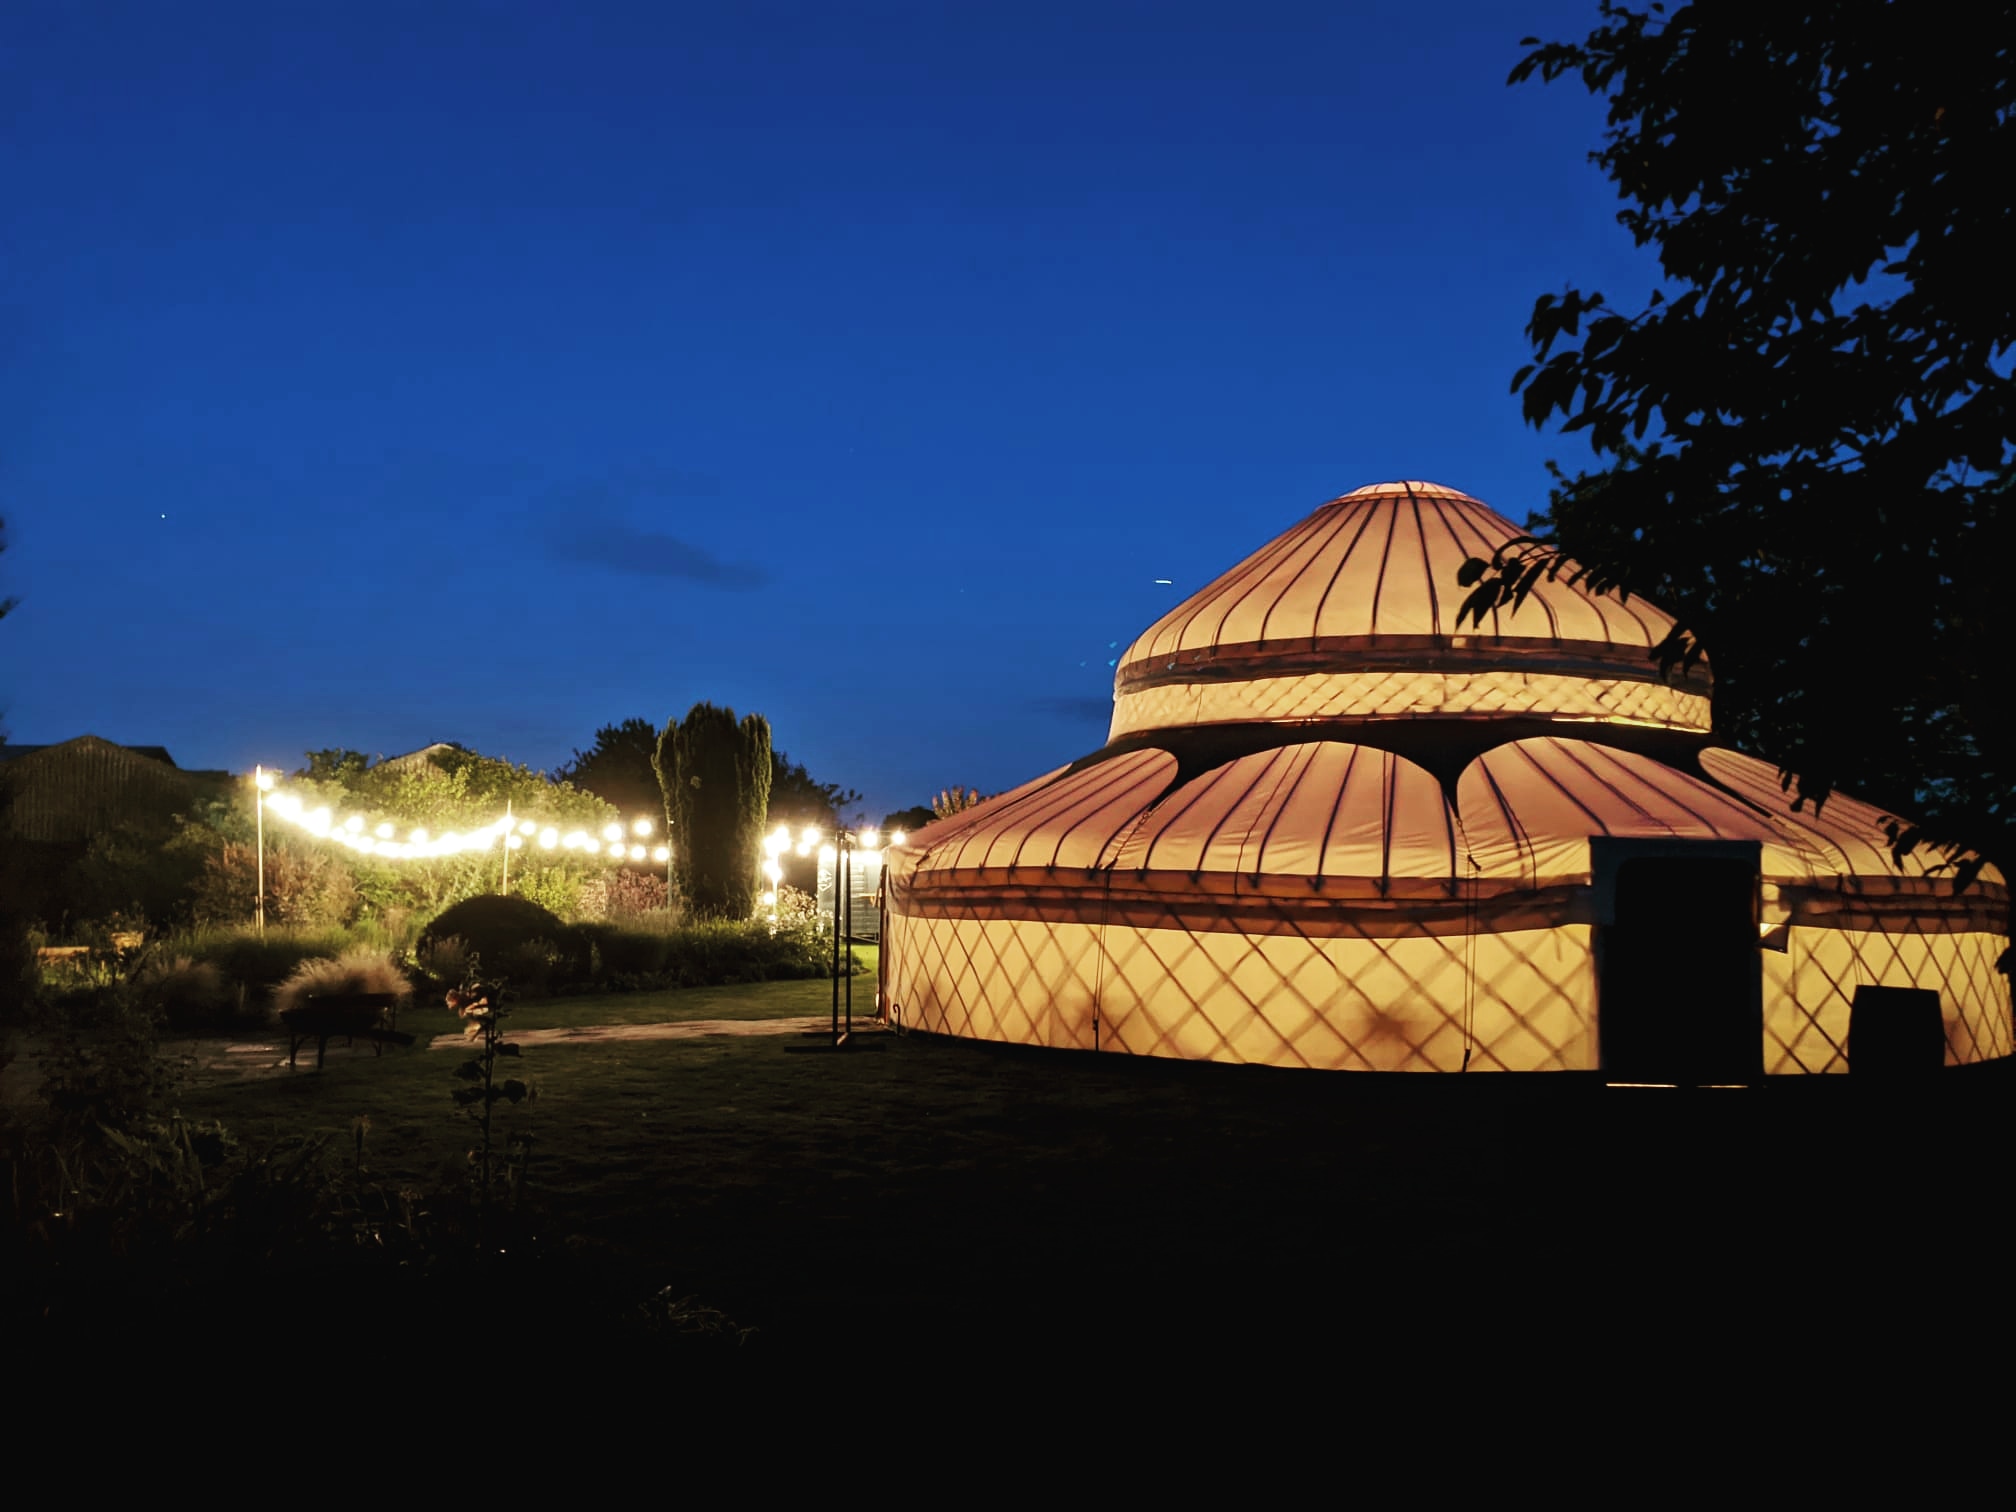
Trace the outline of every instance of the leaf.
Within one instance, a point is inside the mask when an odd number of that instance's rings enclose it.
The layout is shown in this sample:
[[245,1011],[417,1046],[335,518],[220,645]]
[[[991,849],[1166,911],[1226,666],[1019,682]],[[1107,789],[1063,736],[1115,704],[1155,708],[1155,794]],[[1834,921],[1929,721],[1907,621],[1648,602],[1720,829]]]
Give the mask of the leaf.
[[1458,585],[1466,588],[1474,586],[1489,568],[1489,563],[1483,559],[1473,557],[1465,560],[1458,569],[1456,576]]
[[525,1082],[515,1079],[509,1079],[504,1083],[502,1091],[507,1098],[515,1104],[523,1100],[530,1089]]
[[495,1047],[498,1054],[515,1057],[520,1056],[522,1048],[516,1043],[500,1041]]
[[468,1106],[482,1099],[484,1091],[482,1087],[473,1087],[456,1088],[453,1093],[454,1101],[459,1105]]
[[453,1074],[459,1080],[475,1080],[480,1078],[484,1072],[481,1059],[471,1059],[457,1066]]

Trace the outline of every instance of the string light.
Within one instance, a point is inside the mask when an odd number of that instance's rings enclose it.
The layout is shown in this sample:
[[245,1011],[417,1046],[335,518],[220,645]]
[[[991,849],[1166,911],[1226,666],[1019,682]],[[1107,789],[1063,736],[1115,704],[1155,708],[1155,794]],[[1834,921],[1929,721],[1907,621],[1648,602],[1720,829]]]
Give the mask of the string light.
[[[497,849],[522,849],[533,836],[543,850],[564,849],[601,857],[610,862],[644,861],[648,849],[641,844],[625,845],[625,826],[614,822],[605,827],[606,846],[581,829],[565,833],[507,813],[492,823],[468,832],[448,831],[434,837],[424,826],[412,829],[404,841],[397,839],[393,823],[381,822],[369,829],[363,815],[350,815],[338,822],[326,805],[310,809],[300,796],[276,788],[274,773],[261,771],[258,775],[260,814],[268,814],[318,838],[334,841],[360,853],[395,860],[420,860]],[[629,828],[640,837],[651,833],[651,820],[638,818]],[[670,847],[661,845],[649,854],[660,863],[670,859]]]

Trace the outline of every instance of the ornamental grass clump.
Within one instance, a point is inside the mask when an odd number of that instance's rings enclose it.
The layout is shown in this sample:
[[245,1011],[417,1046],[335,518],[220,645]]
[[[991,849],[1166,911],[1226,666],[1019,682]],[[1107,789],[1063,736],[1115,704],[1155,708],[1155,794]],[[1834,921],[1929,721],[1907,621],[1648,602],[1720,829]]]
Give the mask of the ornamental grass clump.
[[413,992],[409,980],[391,956],[382,952],[349,951],[335,958],[306,961],[277,988],[274,997],[276,1010],[283,1011],[304,1005],[310,996],[390,994],[401,1007]]

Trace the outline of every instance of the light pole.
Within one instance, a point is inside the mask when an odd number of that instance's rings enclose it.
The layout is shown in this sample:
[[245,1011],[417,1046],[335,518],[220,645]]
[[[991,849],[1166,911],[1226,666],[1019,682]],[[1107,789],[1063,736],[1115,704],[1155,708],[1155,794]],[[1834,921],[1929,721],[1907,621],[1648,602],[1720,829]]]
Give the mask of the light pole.
[[265,796],[275,785],[275,776],[261,765],[255,765],[255,787],[257,886],[255,912],[257,929],[263,940],[265,921],[263,867],[263,816]]

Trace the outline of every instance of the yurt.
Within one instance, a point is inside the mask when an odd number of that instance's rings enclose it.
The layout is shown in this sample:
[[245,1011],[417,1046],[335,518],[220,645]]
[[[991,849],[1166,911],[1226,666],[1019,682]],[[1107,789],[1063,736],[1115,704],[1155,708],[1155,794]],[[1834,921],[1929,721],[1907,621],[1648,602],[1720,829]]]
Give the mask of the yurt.
[[1358,489],[1324,505],[1149,626],[1118,663],[1110,737],[1103,748],[912,835],[886,853],[881,998],[890,1023],[916,1031],[1077,1050],[1339,1070],[1593,1072],[1613,1082],[1714,1086],[1803,1073],[1921,1069],[2011,1054],[2010,985],[1995,967],[2008,931],[2008,892],[1992,867],[1962,890],[1929,857],[1893,862],[1881,811],[1844,793],[1795,812],[1772,766],[1715,743],[1707,667],[1663,679],[1651,653],[1673,622],[1652,605],[1543,581],[1521,608],[1461,627],[1458,568],[1522,532],[1474,498],[1434,483],[1400,482]]

